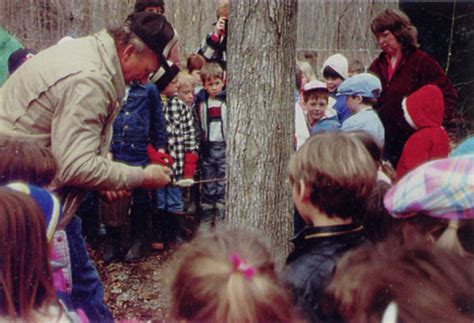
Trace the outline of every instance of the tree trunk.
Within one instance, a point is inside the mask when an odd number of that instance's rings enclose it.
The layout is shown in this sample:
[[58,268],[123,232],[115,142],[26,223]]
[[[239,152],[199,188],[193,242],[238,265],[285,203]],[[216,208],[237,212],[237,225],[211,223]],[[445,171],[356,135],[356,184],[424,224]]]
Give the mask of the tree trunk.
[[293,112],[294,108],[295,60],[297,0],[252,1],[248,0],[240,1],[231,1],[229,27],[228,102],[229,108],[227,138],[227,179],[226,212],[227,222],[230,226],[254,230],[271,242],[274,254],[280,257],[286,254],[288,247],[288,240],[292,231],[292,206],[287,171],[287,165],[291,153],[294,134]]

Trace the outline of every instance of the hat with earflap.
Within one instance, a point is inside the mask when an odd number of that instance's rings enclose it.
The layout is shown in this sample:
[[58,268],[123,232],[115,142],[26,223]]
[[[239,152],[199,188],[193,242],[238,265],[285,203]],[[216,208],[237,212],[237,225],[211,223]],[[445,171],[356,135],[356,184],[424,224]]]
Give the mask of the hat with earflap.
[[323,75],[324,74],[324,70],[326,67],[330,67],[344,79],[344,80],[348,78],[348,61],[346,57],[341,54],[338,53],[333,55],[326,59],[326,60],[323,64],[322,70],[321,70]]
[[132,14],[127,18],[129,22],[131,31],[133,31],[157,56],[161,65],[166,65],[166,61],[164,58],[168,55],[171,48],[177,41],[177,37],[173,27],[166,19],[163,15],[159,15],[155,13],[143,12],[138,12]]
[[165,11],[164,0],[136,0],[134,8],[134,12],[141,12],[145,11],[146,8],[151,7],[161,7],[164,14]]
[[51,241],[56,230],[59,222],[62,216],[61,207],[58,198],[46,190],[42,188],[31,185],[25,184],[20,182],[16,182],[5,186],[13,190],[21,192],[30,196],[36,203],[40,209],[42,213],[44,220],[46,228],[46,232],[48,241]]
[[163,66],[159,68],[157,72],[156,72],[150,77],[150,81],[154,83],[157,88],[160,92],[164,90],[171,81],[177,76],[180,71],[180,68],[172,62],[167,60],[167,64],[168,68],[166,68]]
[[406,218],[421,214],[432,217],[454,220],[457,219],[474,219],[474,155],[463,156],[441,159],[429,162],[422,165],[413,170],[406,175],[386,193],[384,200],[384,205],[388,212],[395,218]]

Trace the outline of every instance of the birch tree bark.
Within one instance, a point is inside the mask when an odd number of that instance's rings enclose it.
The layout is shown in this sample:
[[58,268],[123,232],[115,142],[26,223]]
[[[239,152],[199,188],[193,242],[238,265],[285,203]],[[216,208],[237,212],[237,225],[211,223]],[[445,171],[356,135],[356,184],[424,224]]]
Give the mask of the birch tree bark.
[[229,55],[228,70],[228,131],[226,139],[227,147],[227,178],[226,213],[227,223],[232,227],[240,227],[256,231],[269,240],[274,248],[273,253],[281,257],[288,249],[288,240],[291,234],[292,206],[287,171],[287,163],[292,152],[293,130],[294,89],[297,1],[292,0],[254,1],[248,0],[242,1],[232,0],[230,8],[229,39],[227,51]]

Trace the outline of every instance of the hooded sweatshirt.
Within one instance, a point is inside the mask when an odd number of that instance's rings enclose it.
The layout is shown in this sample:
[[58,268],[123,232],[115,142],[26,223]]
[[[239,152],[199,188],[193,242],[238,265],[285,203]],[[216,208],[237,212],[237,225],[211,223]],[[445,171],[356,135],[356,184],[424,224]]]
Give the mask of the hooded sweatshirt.
[[396,170],[398,179],[421,164],[430,160],[447,157],[449,150],[449,138],[445,130],[441,127],[444,111],[444,104],[443,95],[440,89],[435,85],[425,85],[418,90],[407,97],[404,105],[405,115],[408,123],[415,127],[416,132],[410,136],[405,145]]

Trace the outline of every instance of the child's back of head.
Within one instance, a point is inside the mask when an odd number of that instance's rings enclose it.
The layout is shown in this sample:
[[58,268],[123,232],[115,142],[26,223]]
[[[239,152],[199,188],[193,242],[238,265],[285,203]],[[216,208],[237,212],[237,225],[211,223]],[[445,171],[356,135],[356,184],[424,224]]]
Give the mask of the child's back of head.
[[339,132],[328,132],[318,134],[308,139],[305,143],[292,157],[289,164],[289,174],[292,184],[299,186],[301,182],[311,187],[311,203],[330,217],[351,218],[364,210],[366,202],[375,184],[376,176],[376,167],[367,150],[359,140],[347,134]]
[[[0,190],[0,305],[0,317],[6,317],[10,320],[35,321],[39,318],[34,316],[41,310],[47,312],[47,307],[54,304],[59,305],[56,298],[56,294],[51,281],[51,271],[48,261],[48,244],[44,219],[40,208],[30,196],[2,186]],[[45,190],[42,194],[48,194]]]
[[57,171],[57,162],[49,149],[29,139],[21,139],[4,136],[0,136],[0,170],[0,185],[15,181],[21,181],[41,187],[47,186],[51,183],[55,176]]
[[329,313],[334,307],[345,320],[357,322],[469,322],[474,318],[474,310],[472,305],[474,297],[474,263],[472,259],[462,258],[450,252],[446,252],[438,248],[422,245],[412,248],[404,248],[389,241],[373,246],[362,247],[348,253],[338,262],[333,280],[326,290],[325,303],[324,307]]
[[172,315],[175,320],[217,322],[288,322],[295,319],[292,305],[289,297],[278,281],[274,269],[274,263],[267,248],[258,240],[254,234],[242,231],[229,231],[227,232],[214,232],[206,236],[199,237],[188,245],[179,261],[178,267],[172,285]]

